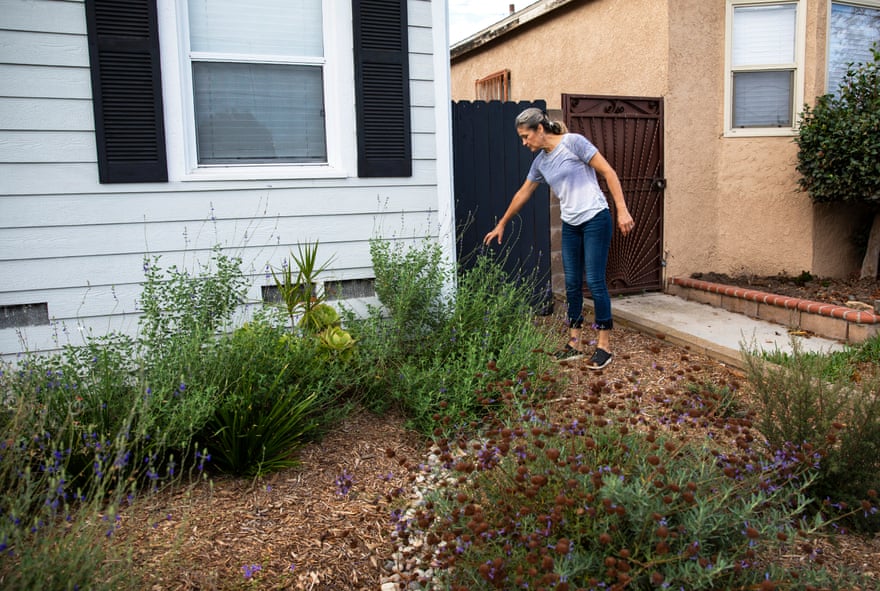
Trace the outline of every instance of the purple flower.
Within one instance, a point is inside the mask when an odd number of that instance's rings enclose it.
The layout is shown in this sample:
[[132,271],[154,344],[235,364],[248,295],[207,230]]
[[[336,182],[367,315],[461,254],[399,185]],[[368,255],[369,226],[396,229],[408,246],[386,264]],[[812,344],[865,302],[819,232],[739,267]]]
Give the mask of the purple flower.
[[257,564],[251,565],[245,565],[241,568],[243,568],[244,578],[249,581],[252,577],[252,576],[261,570],[261,565]]
[[342,474],[336,478],[335,483],[337,490],[337,494],[341,496],[346,496],[352,488],[353,482],[353,476],[344,469]]

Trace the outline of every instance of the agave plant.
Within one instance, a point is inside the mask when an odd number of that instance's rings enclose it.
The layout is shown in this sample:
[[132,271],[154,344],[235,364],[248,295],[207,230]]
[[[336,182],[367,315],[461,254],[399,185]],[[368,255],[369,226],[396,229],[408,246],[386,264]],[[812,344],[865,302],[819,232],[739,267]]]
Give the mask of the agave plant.
[[277,289],[292,325],[314,334],[320,331],[325,326],[327,309],[334,310],[324,303],[326,296],[322,293],[316,293],[314,288],[318,275],[325,270],[332,260],[332,257],[319,267],[317,263],[318,242],[298,245],[296,255],[291,252],[291,263],[286,265],[279,271],[272,269],[272,275]]

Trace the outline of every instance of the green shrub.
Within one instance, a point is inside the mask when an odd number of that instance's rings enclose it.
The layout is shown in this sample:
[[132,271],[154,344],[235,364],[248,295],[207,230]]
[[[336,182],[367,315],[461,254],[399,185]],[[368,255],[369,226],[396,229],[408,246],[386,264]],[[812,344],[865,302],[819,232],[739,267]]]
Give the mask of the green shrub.
[[320,346],[316,337],[293,337],[286,328],[258,319],[220,340],[207,356],[209,365],[215,368],[215,385],[221,401],[205,426],[199,439],[204,441],[215,467],[231,473],[250,476],[258,475],[295,465],[295,450],[315,435],[320,424],[334,415],[326,415],[340,389],[327,360],[320,353]]
[[[838,363],[837,358],[805,354],[794,341],[792,353],[783,366],[775,366],[754,355],[747,356],[749,379],[762,406],[759,428],[772,447],[793,443],[810,445],[820,456],[817,478],[807,491],[829,510],[833,505],[857,506],[870,490],[880,490],[880,376],[866,376],[855,381],[849,374],[829,380],[828,375],[839,373],[828,368]],[[868,519],[850,522],[861,528],[880,530],[880,517],[872,514]]]
[[371,310],[367,318],[361,320],[349,311],[345,313],[345,324],[358,340],[358,352],[353,361],[358,385],[369,408],[380,409],[396,404],[404,409],[413,427],[426,435],[438,430],[450,432],[480,418],[491,398],[483,389],[494,377],[494,370],[525,371],[526,382],[543,373],[549,364],[549,357],[541,352],[547,343],[548,336],[536,326],[530,304],[533,284],[528,281],[509,282],[499,262],[486,255],[478,257],[471,268],[458,274],[454,294],[447,283],[451,279],[440,245],[426,239],[422,244],[405,249],[374,241],[371,250],[376,277],[377,294],[384,308]]
[[371,258],[375,276],[375,290],[378,298],[387,311],[389,327],[398,356],[418,355],[425,350],[424,346],[433,336],[434,331],[443,326],[450,311],[444,294],[450,287],[454,269],[444,255],[438,242],[427,239],[413,246],[385,240],[373,239],[370,243]]
[[801,176],[798,184],[809,193],[814,202],[860,201],[878,205],[880,201],[880,51],[874,46],[872,61],[850,69],[844,77],[837,96],[830,94],[819,97],[813,107],[806,106],[800,118],[798,135],[795,140],[799,148],[797,169]]

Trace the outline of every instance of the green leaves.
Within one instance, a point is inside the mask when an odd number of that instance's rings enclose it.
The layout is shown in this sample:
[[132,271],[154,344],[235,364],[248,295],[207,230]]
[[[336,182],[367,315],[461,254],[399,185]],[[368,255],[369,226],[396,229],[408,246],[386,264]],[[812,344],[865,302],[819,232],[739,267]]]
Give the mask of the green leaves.
[[797,171],[801,174],[798,185],[809,193],[814,202],[868,202],[880,206],[880,50],[872,47],[873,61],[852,67],[846,74],[836,96],[831,94],[819,97],[813,107],[806,105],[800,119],[800,134],[795,140],[799,147]]

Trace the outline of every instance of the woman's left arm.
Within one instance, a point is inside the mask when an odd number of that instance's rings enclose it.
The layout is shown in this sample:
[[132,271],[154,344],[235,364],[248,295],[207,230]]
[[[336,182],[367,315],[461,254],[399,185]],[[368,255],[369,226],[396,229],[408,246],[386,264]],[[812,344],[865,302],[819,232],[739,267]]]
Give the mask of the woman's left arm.
[[632,230],[634,226],[634,221],[626,205],[620,180],[615,171],[601,153],[598,152],[593,155],[588,164],[592,167],[605,179],[614,201],[617,219],[617,224],[621,232],[624,236],[628,235]]

